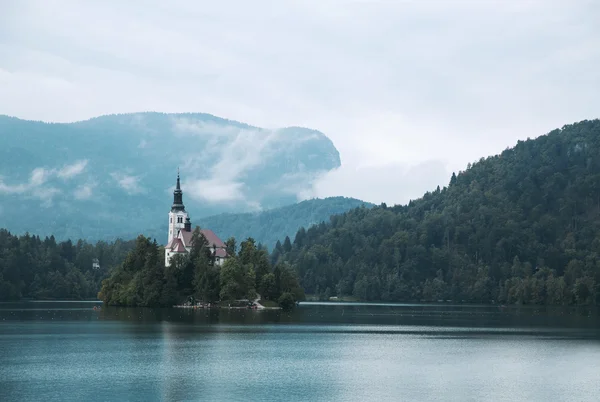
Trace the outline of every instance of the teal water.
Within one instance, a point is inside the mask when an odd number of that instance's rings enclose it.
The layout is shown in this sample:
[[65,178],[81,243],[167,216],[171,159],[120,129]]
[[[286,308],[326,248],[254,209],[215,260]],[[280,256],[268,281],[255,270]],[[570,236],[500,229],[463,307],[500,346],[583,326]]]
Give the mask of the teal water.
[[0,303],[0,401],[250,401],[600,401],[600,317],[597,311],[584,309],[508,308],[485,306],[355,304],[306,303],[290,314],[277,311],[151,309],[109,308],[94,312],[91,302]]

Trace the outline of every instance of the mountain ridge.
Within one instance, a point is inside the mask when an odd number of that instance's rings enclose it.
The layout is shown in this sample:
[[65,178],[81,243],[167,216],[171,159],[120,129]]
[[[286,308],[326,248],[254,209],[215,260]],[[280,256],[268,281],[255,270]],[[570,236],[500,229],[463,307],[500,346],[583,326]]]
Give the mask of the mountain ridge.
[[181,113],[142,112],[99,116],[76,122],[56,122],[48,123],[0,115],[0,200],[4,207],[0,214],[4,226],[13,231],[53,235],[59,238],[99,239],[117,236],[134,228],[142,231],[155,226],[153,219],[160,219],[170,208],[171,189],[175,180],[177,166],[181,167],[186,206],[195,219],[225,212],[245,212],[257,209],[269,209],[295,203],[299,194],[311,189],[314,180],[341,165],[339,153],[330,139],[318,130],[290,127],[275,129],[264,129],[208,114],[196,113]]

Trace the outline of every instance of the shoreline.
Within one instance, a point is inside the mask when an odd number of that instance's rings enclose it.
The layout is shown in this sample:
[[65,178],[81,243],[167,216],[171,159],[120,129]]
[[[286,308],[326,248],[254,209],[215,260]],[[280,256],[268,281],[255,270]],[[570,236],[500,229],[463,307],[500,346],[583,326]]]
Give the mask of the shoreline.
[[239,310],[281,310],[281,307],[266,307],[261,305],[261,307],[253,307],[231,306],[197,306],[179,305],[175,305],[171,308],[179,308],[199,310],[210,309],[216,309]]
[[195,305],[175,305],[171,307],[173,308],[201,309],[222,309],[249,310],[279,310],[283,308],[279,307],[267,307],[261,304],[258,299],[255,299],[251,305],[239,306],[241,305],[232,306],[231,304],[227,306],[216,303],[199,303]]

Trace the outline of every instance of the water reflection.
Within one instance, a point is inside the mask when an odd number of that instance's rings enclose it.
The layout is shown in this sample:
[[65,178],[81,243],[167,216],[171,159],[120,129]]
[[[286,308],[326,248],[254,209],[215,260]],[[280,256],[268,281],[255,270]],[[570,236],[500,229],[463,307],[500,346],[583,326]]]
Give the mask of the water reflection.
[[499,308],[495,306],[303,304],[295,312],[235,310],[196,310],[109,308],[93,311],[94,303],[6,303],[0,304],[0,395],[1,401],[42,400],[78,401],[133,400],[200,400],[217,401],[240,400],[287,401],[352,400],[425,400],[600,401],[600,381],[598,367],[600,359],[600,317],[594,309],[522,307]]

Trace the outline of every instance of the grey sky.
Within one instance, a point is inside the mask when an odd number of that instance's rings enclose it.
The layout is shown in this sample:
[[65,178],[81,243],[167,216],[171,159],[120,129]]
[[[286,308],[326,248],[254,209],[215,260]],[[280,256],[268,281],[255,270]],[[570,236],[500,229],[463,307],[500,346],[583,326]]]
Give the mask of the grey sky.
[[299,125],[321,130],[332,139],[342,155],[343,168],[322,179],[308,196],[348,195],[375,202],[404,202],[449,181],[450,173],[483,156],[497,153],[521,139],[534,137],[573,121],[600,117],[600,1],[505,0],[501,1],[357,1],[348,0],[282,1],[115,1],[0,1],[0,113],[47,121],[74,121],[102,114],[151,110],[169,112],[204,112],[264,127]]

